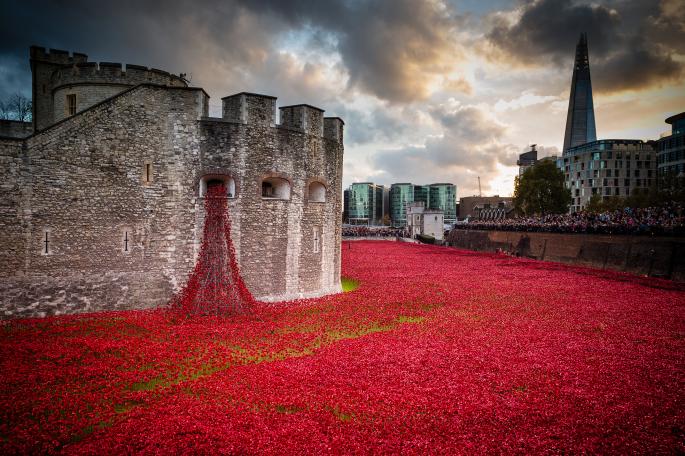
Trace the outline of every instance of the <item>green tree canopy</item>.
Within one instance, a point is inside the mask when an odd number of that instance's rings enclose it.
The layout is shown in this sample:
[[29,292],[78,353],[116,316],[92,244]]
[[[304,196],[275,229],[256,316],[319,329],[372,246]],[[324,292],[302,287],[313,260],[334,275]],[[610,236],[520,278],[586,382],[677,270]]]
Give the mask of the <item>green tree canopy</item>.
[[563,174],[552,161],[542,160],[526,170],[521,176],[517,176],[515,180],[514,204],[517,211],[525,215],[531,215],[535,214],[542,215],[553,213],[567,213],[571,202],[571,191],[565,187]]

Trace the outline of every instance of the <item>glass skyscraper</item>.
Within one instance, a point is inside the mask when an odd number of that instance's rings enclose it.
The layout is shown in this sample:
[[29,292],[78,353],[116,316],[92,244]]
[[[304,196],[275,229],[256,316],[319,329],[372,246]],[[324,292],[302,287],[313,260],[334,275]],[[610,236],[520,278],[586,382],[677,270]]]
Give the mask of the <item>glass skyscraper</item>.
[[596,140],[596,132],[589,62],[589,58],[586,34],[582,32],[576,51],[567,118],[563,147],[563,151]]
[[454,184],[446,183],[437,183],[429,185],[429,198],[428,207],[431,209],[439,209],[444,212],[444,224],[452,224],[456,222],[456,187]]
[[399,227],[406,226],[407,222],[406,217],[406,204],[414,202],[424,202],[427,209],[441,209],[444,213],[444,223],[454,223],[456,220],[456,186],[452,184],[443,183],[427,185],[414,185],[410,183],[396,183],[391,185],[390,192],[390,213],[392,225]]
[[382,224],[382,220],[385,213],[384,202],[384,186],[366,182],[364,183],[353,183],[344,193],[346,214],[348,223],[358,225],[378,225]]
[[406,226],[406,204],[414,201],[414,185],[410,183],[397,183],[390,186],[390,215],[392,226]]

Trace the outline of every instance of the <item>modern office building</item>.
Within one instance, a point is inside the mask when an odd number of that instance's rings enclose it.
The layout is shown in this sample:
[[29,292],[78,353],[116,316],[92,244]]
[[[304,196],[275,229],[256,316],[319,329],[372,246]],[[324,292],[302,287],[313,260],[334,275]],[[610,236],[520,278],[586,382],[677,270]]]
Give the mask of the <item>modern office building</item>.
[[407,219],[406,210],[407,204],[417,202],[422,202],[427,209],[437,209],[442,210],[444,215],[443,219],[445,224],[453,224],[456,220],[456,185],[448,183],[439,183],[428,185],[416,185],[409,183],[396,183],[391,185],[390,192],[390,212],[391,222],[393,226],[401,227],[407,225]]
[[428,200],[428,208],[432,210],[441,210],[444,215],[444,223],[452,225],[456,222],[456,185],[449,183],[436,183],[429,185]]
[[384,216],[388,214],[388,209],[384,201],[387,201],[387,189],[383,186],[367,182],[362,183],[353,183],[344,193],[344,206],[346,214],[346,222],[355,225],[381,225],[383,221]]
[[537,157],[536,143],[530,146],[530,150],[519,155],[519,159],[517,160],[517,164],[519,167],[519,176],[522,176],[525,172],[525,171],[534,166],[539,162],[548,161],[557,164],[557,155],[550,156],[546,156],[539,159]]
[[429,204],[429,192],[430,188],[426,185],[414,185],[414,202],[424,202],[427,208]]
[[517,160],[517,164],[519,167],[519,176],[521,176],[526,170],[534,165],[537,161],[537,156],[536,143],[530,146],[530,150],[519,155],[519,159]]
[[663,177],[669,174],[677,176],[681,176],[685,175],[685,112],[667,118],[665,122],[671,125],[671,134],[663,136],[655,142],[658,154],[657,165],[659,177]]
[[391,224],[394,226],[406,226],[406,205],[414,201],[415,199],[414,185],[410,183],[396,183],[391,185],[389,194],[390,198],[390,212]]
[[599,195],[603,198],[614,196],[625,197],[639,191],[645,192],[656,183],[656,152],[652,146],[652,142],[647,143],[641,140],[617,139],[595,141],[570,148],[564,152],[562,157],[557,160],[557,165],[564,173],[566,185],[571,191],[572,197],[571,212],[576,212],[583,209],[593,195]]
[[576,49],[566,126],[563,147],[563,151],[576,146],[591,142],[596,140],[596,132],[590,71],[587,38],[586,34],[582,33]]

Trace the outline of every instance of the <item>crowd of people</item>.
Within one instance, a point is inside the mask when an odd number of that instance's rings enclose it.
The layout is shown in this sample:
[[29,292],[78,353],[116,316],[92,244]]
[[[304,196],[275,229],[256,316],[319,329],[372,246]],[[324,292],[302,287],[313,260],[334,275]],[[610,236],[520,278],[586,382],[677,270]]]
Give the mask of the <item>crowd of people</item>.
[[344,225],[342,229],[342,236],[345,237],[406,237],[409,235],[404,228],[400,228],[359,225]]
[[571,214],[559,214],[531,217],[484,221],[471,221],[463,228],[485,230],[524,231],[568,233],[623,234],[637,234],[685,236],[685,207],[681,204],[673,203],[662,207],[626,208],[620,210],[596,213],[588,212],[579,212]]

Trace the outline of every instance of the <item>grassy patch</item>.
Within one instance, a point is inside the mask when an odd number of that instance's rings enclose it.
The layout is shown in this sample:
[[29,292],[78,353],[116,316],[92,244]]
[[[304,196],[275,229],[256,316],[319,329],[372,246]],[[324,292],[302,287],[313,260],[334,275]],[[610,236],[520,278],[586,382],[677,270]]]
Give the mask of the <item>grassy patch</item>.
[[147,381],[136,382],[131,385],[130,390],[135,391],[151,391],[161,387],[169,386],[170,382],[165,377],[161,376]]
[[350,292],[355,290],[360,287],[359,286],[359,282],[356,280],[348,278],[342,277],[341,282],[343,292]]
[[400,323],[419,323],[425,320],[425,317],[419,316],[415,316],[401,315],[397,317],[396,321]]
[[304,410],[302,407],[294,406],[282,405],[280,404],[275,406],[275,410],[279,413],[286,414],[294,414],[300,412]]
[[343,422],[347,422],[351,421],[354,417],[354,414],[350,413],[345,413],[341,410],[339,406],[332,407],[328,406],[324,407],[333,414],[339,421]]
[[114,407],[115,412],[119,414],[126,413],[133,409],[134,408],[143,404],[143,402],[141,401],[129,401],[120,404],[116,404]]

